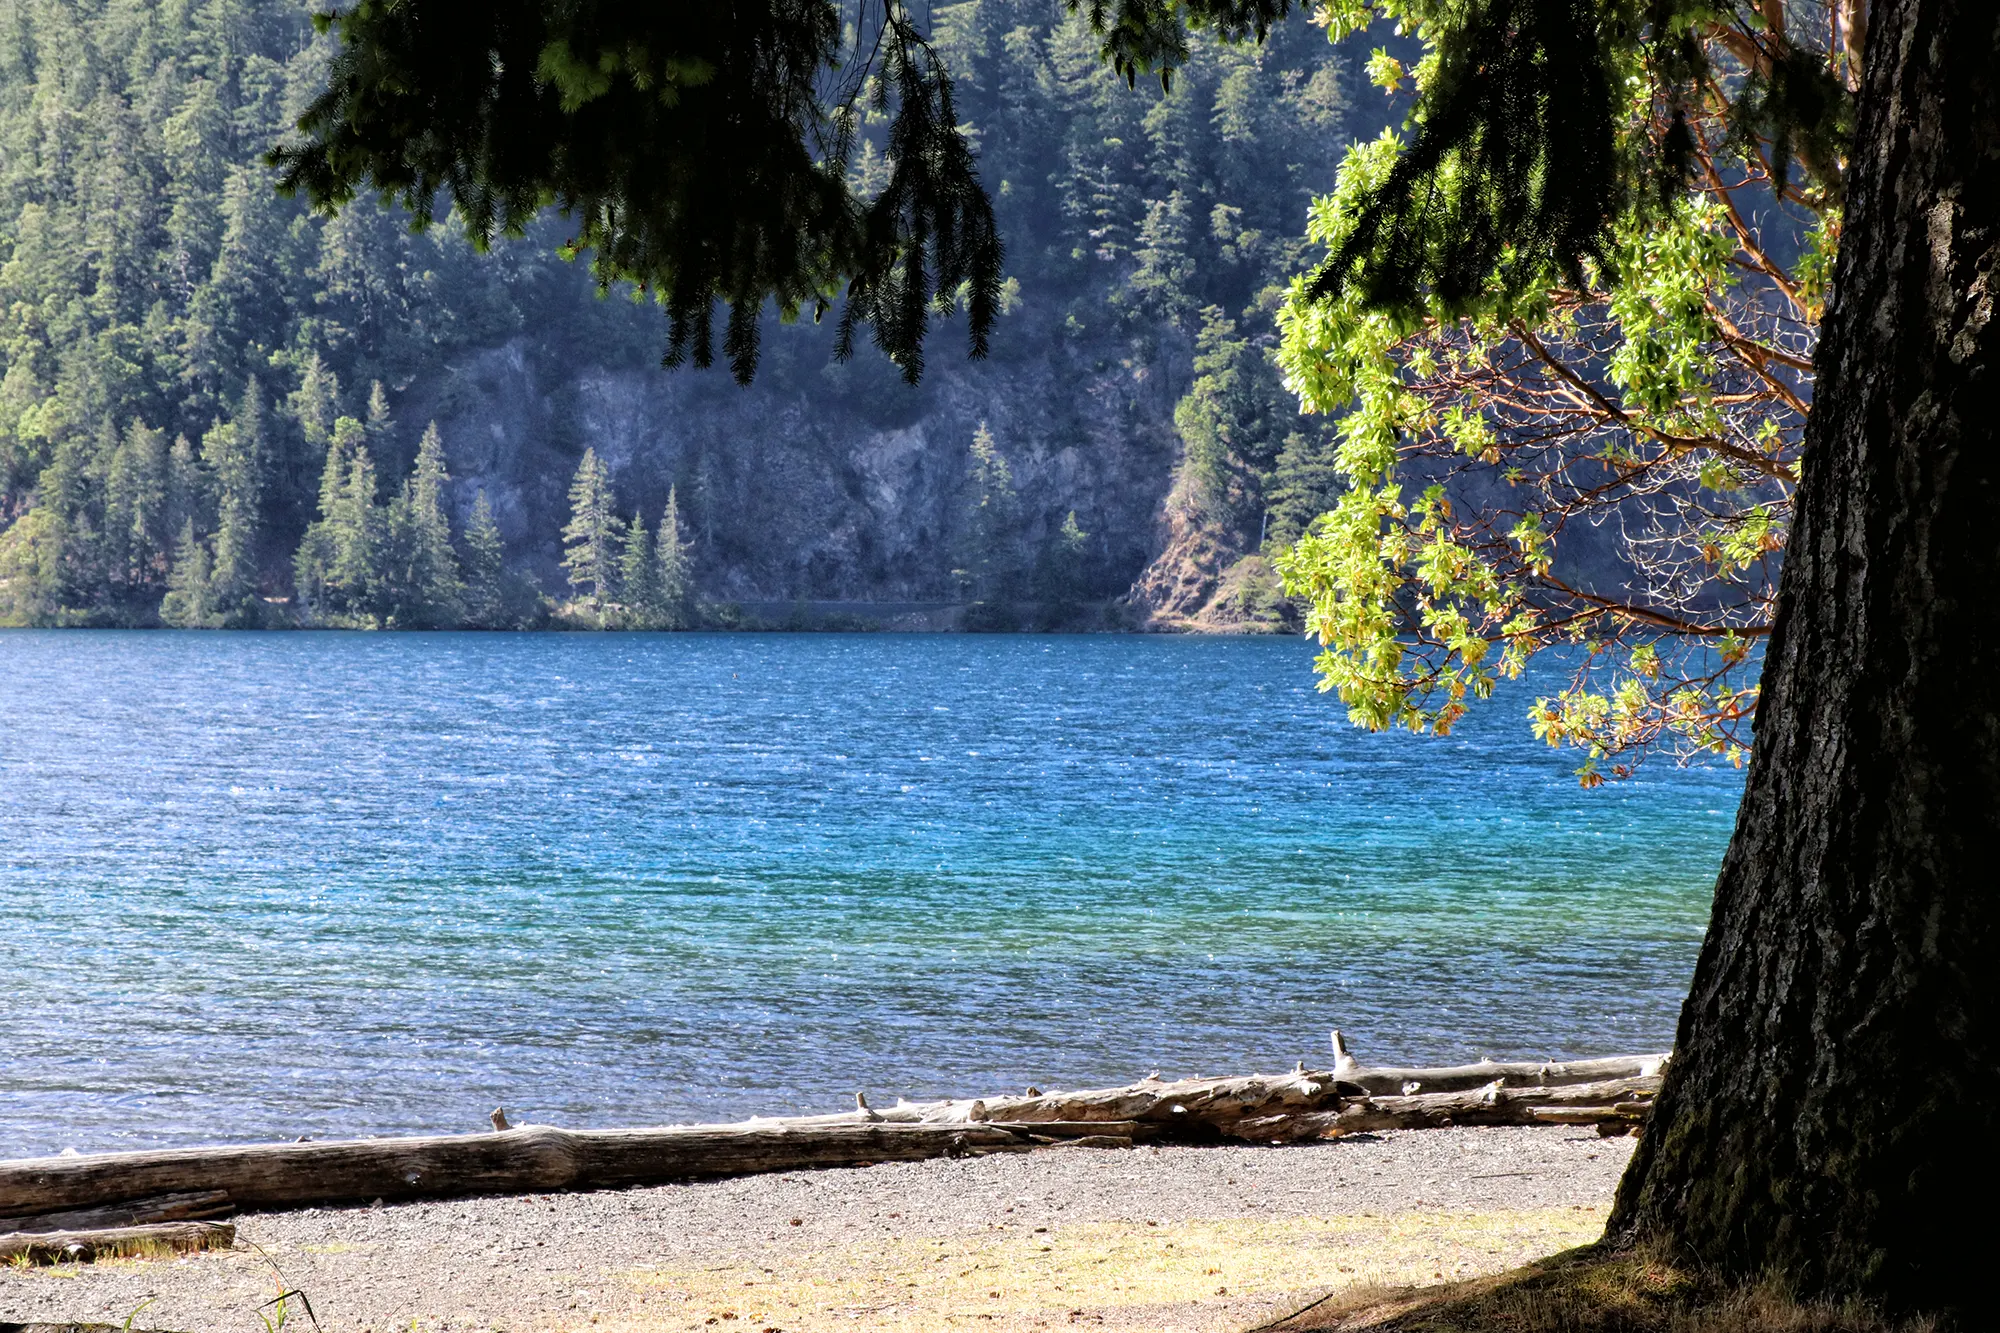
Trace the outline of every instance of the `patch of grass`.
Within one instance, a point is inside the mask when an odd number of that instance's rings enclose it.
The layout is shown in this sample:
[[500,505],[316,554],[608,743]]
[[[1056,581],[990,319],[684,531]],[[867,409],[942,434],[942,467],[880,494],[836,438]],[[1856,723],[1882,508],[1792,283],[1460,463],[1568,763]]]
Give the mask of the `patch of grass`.
[[1256,1327],[1251,1333],[1930,1333],[1930,1321],[1887,1321],[1864,1307],[1796,1301],[1779,1281],[1731,1285],[1647,1251],[1613,1252],[1592,1244],[1495,1276],[1419,1289],[1336,1293],[1285,1318]]
[[58,1277],[75,1277],[83,1265],[112,1265],[178,1257],[190,1252],[165,1241],[150,1239],[122,1241],[100,1249],[67,1251],[64,1257],[52,1260],[29,1253],[12,1254],[0,1261],[8,1269],[14,1271],[33,1271]]
[[956,1328],[1004,1331],[1058,1327],[1217,1330],[1238,1328],[1337,1288],[1380,1292],[1418,1282],[1496,1272],[1601,1233],[1603,1210],[1566,1208],[1477,1214],[1435,1213],[1273,1220],[1232,1218],[1151,1225],[1141,1221],[1099,1222],[1035,1230],[1023,1225],[947,1238],[888,1236],[812,1252],[774,1251],[762,1259],[706,1268],[661,1267],[627,1274],[651,1314],[619,1327],[742,1330],[870,1329],[872,1333],[923,1333]]
[[320,1327],[310,1301],[305,1292],[290,1283],[273,1257],[262,1247],[252,1242],[246,1242],[260,1257],[271,1273],[277,1295],[256,1308],[255,1313],[267,1333],[278,1333],[290,1320],[294,1304],[303,1310],[315,1333],[319,1333]]

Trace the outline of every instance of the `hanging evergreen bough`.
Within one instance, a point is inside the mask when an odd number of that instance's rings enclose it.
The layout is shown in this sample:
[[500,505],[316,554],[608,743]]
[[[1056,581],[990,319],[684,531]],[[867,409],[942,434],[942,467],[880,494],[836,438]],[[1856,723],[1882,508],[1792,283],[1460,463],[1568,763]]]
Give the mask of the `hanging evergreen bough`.
[[[1727,0],[1333,0],[1322,10],[1336,39],[1363,30],[1381,16],[1422,34],[1429,50],[1411,76],[1421,92],[1410,147],[1352,207],[1351,227],[1305,289],[1312,300],[1336,298],[1352,287],[1368,306],[1422,318],[1464,311],[1496,289],[1516,296],[1562,285],[1585,286],[1584,263],[1612,264],[1612,231],[1623,217],[1669,212],[1691,181],[1698,144],[1686,118],[1716,98],[1726,101],[1731,146],[1739,153],[1764,154],[1778,194],[1786,193],[1790,160],[1797,154],[1837,202],[1841,192],[1840,155],[1853,127],[1856,5],[1842,3],[1840,19],[1815,5],[1820,32],[1790,33],[1784,0],[1766,0],[1755,15]],[[1657,125],[1637,136],[1622,132],[1632,88],[1659,102]]]
[[[284,189],[333,210],[371,189],[404,205],[423,227],[447,197],[476,245],[523,233],[542,208],[556,204],[577,226],[565,252],[590,251],[601,288],[630,282],[662,305],[671,320],[664,364],[712,364],[716,303],[729,307],[721,349],[738,381],[750,381],[759,359],[759,314],[768,299],[788,321],[809,310],[817,320],[844,296],[838,349],[845,356],[862,325],[912,383],[920,377],[930,319],[964,306],[971,356],[984,356],[1001,297],[1002,239],[956,110],[950,73],[902,0],[861,0],[851,20],[832,0],[775,0],[735,6],[513,1],[449,10],[396,0],[362,0],[317,21],[343,39],[326,87],[298,122],[303,137],[272,152]],[[1130,83],[1155,70],[1165,85],[1190,55],[1188,30],[1209,28],[1226,40],[1263,39],[1291,0],[1067,0],[1102,37],[1101,55]],[[848,184],[862,112],[887,116],[886,183],[869,199]]]
[[[577,224],[569,251],[590,250],[601,286],[628,281],[651,295],[671,317],[665,364],[709,365],[715,356],[712,311],[718,301],[730,308],[721,348],[738,380],[749,381],[758,361],[758,317],[768,298],[788,320],[809,309],[817,319],[844,290],[843,341],[863,322],[911,381],[920,375],[927,322],[965,296],[972,355],[983,355],[999,298],[1002,251],[990,204],[957,121],[948,74],[902,4],[864,5],[853,52],[845,49],[839,8],[825,0],[772,0],[762,5],[547,4],[526,0],[447,9],[391,0],[367,0],[319,20],[343,38],[326,87],[299,121],[304,137],[273,152],[285,188],[331,210],[370,188],[401,203],[424,225],[447,196],[477,245],[522,232],[546,205],[558,204]],[[846,180],[857,112],[865,101],[893,116],[889,183],[872,201],[856,198]]]

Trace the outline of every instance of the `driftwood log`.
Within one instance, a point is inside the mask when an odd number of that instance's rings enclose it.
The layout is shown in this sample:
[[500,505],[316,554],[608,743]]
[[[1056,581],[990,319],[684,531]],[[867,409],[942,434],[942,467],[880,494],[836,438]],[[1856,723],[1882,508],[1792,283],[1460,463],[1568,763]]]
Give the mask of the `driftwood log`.
[[1120,1088],[895,1105],[877,1110],[858,1097],[856,1109],[835,1115],[756,1119],[733,1125],[573,1131],[534,1125],[467,1135],[186,1149],[0,1161],[0,1227],[20,1234],[103,1229],[222,1216],[231,1208],[590,1189],[1032,1149],[1045,1146],[1121,1147],[1144,1141],[1287,1143],[1373,1130],[1465,1125],[1592,1124],[1622,1132],[1640,1122],[1668,1057],[1656,1055],[1561,1063],[1494,1063],[1435,1069],[1358,1067],[1336,1038],[1337,1068],[1277,1075],[1167,1081],[1154,1077]]
[[[1657,1092],[1667,1055],[1649,1055],[1559,1063],[1496,1063],[1432,1069],[1348,1067],[1334,1071],[1297,1070],[1289,1075],[1167,1081],[1149,1079],[1122,1088],[918,1104],[902,1103],[879,1115],[915,1123],[1062,1122],[1081,1124],[1110,1119],[1129,1120],[1184,1141],[1294,1142],[1368,1130],[1474,1125],[1627,1122],[1632,1116],[1615,1108],[1648,1099]],[[1558,1118],[1536,1114],[1545,1107],[1575,1113]]]
[[848,1122],[798,1128],[776,1124],[570,1131],[543,1126],[469,1135],[168,1150],[34,1159],[0,1163],[0,1211],[20,1215],[114,1205],[124,1200],[178,1191],[221,1190],[238,1206],[292,1206],[318,1202],[388,1200],[475,1194],[564,1191],[937,1157],[1032,1146],[1023,1134],[988,1124],[897,1125]]
[[93,1261],[100,1258],[162,1251],[185,1252],[206,1249],[226,1249],[234,1245],[236,1226],[226,1222],[190,1221],[92,1230],[0,1234],[0,1262],[21,1261],[41,1265]]
[[69,1231],[94,1231],[193,1220],[211,1220],[226,1217],[235,1211],[235,1205],[226,1191],[206,1190],[127,1201],[116,1206],[54,1212],[22,1217],[0,1217],[0,1234]]

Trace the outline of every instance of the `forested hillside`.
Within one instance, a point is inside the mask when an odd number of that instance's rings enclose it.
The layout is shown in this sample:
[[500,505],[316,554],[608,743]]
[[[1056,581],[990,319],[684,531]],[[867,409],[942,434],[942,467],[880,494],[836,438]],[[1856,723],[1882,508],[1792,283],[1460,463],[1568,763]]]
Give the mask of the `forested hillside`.
[[[1328,434],[1284,393],[1268,356],[1278,284],[1300,268],[1307,197],[1328,189],[1345,143],[1380,126],[1384,112],[1319,29],[1290,23],[1261,48],[1202,43],[1169,92],[1127,86],[1099,64],[1096,39],[1053,0],[971,0],[933,12],[1008,246],[1007,306],[988,362],[965,362],[961,327],[943,326],[917,389],[871,349],[835,362],[831,328],[771,326],[757,384],[741,390],[721,371],[661,370],[665,318],[622,292],[599,298],[583,265],[559,259],[560,217],[483,257],[447,221],[422,234],[366,200],[327,220],[275,195],[261,159],[319,87],[329,50],[297,0],[0,0],[0,622],[21,624],[386,625],[637,623],[620,598],[633,516],[657,533],[671,496],[692,605],[804,599],[1069,603],[1133,594],[1133,620],[1274,623],[1277,588],[1257,552],[1289,538],[1333,497]],[[578,579],[573,498],[587,449],[618,558],[601,580]],[[883,178],[880,150],[867,147],[854,168],[864,193]]]

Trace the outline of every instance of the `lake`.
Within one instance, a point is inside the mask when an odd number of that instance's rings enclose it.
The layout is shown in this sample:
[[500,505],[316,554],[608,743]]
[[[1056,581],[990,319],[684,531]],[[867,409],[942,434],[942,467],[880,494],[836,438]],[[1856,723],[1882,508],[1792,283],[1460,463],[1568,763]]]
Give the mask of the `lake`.
[[0,633],[0,1156],[280,1138],[478,1130],[498,1103],[514,1118],[583,1127],[722,1119],[924,1097],[1281,1069],[1329,1061],[1327,1029],[1340,1026],[1364,1063],[1600,1054],[1668,1047],[1742,784],[1736,771],[1651,766],[1634,782],[1582,792],[1564,755],[1530,737],[1524,711],[1558,676],[1507,685],[1449,739],[1359,733],[1312,683],[1309,646],[1296,639],[1133,636],[188,634],[55,631]]

